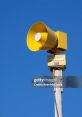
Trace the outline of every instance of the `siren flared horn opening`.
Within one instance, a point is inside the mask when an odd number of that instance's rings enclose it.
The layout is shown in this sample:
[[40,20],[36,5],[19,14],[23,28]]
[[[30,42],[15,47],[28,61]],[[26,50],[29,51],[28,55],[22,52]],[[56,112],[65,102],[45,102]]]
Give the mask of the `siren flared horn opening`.
[[50,50],[57,47],[58,42],[57,35],[56,37],[55,32],[50,29],[42,22],[38,22],[34,24],[33,24],[29,30],[27,36],[26,42],[29,49],[32,51],[46,50]]

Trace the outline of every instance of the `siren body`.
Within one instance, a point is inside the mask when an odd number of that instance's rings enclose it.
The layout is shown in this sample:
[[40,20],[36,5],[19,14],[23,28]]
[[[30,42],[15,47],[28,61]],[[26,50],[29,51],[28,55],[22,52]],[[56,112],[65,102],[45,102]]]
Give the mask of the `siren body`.
[[28,47],[31,51],[35,51],[46,50],[52,53],[60,53],[58,52],[63,51],[67,49],[67,34],[63,32],[58,31],[56,32],[55,32],[49,28],[48,29],[47,25],[42,22],[38,22],[34,24],[33,24],[29,30],[27,35],[26,42]]

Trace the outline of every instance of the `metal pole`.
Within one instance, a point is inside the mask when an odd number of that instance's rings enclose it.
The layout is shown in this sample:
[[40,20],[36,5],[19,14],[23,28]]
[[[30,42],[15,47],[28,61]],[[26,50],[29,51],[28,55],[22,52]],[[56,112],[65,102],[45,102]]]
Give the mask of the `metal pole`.
[[[60,86],[58,89],[58,87],[54,87],[54,91],[55,101],[55,117],[62,117],[62,88]],[[62,77],[62,70],[57,70],[53,69],[53,75],[54,77],[59,76],[57,77]],[[57,84],[55,85],[57,86]]]

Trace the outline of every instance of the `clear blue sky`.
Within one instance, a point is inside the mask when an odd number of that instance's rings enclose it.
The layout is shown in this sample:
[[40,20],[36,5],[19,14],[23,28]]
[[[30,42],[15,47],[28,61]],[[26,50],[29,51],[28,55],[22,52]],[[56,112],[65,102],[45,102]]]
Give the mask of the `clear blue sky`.
[[[54,103],[53,105],[54,98],[53,93],[53,89],[49,88],[33,88],[31,83],[32,79],[33,76],[46,75],[51,75],[47,68],[47,53],[42,51],[40,52],[34,53],[28,50],[26,44],[26,38],[27,32],[30,26],[34,23],[38,21],[42,21],[46,23],[49,27],[56,31],[57,30],[59,30],[64,31],[68,33],[68,51],[66,52],[67,58],[67,68],[63,74],[64,75],[73,75],[82,76],[82,1],[80,0],[18,0],[20,1],[14,0],[1,0],[0,3],[0,117],[54,117]],[[63,117],[81,117],[82,115],[82,89],[64,89],[63,98]]]

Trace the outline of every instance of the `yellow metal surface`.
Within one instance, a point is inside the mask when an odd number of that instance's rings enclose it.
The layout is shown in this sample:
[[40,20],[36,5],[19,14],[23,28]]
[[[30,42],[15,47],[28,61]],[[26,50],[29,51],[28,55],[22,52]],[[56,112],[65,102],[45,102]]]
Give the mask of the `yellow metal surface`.
[[59,66],[66,66],[66,56],[64,55],[50,55],[52,56],[48,56],[48,67],[53,67],[54,65],[54,67],[58,65]]
[[58,32],[55,32],[57,36],[58,40],[58,44],[57,48],[61,48],[62,49],[67,50],[67,34],[64,32],[56,31]]
[[61,32],[59,31],[55,32],[49,28],[42,22],[38,22],[34,24],[33,24],[29,30],[27,36],[26,41],[28,48],[32,51],[47,50],[51,53],[52,53],[56,54],[61,52],[67,50],[67,34],[65,32]]
[[[54,32],[55,31],[53,31],[46,26],[43,22],[38,22],[34,24],[33,24],[29,30],[27,36],[26,41],[28,48],[32,51],[47,50],[49,50],[56,47],[57,45],[57,38]],[[38,33],[42,34],[41,35],[41,39],[38,41],[35,40],[35,35]]]
[[[37,51],[41,49],[45,42],[47,38],[47,35],[49,34],[45,33],[45,28],[43,24],[42,26],[39,22],[38,26],[37,24],[32,25],[32,26],[29,30],[29,31],[27,35],[26,41],[28,48],[32,51]],[[40,41],[36,41],[35,38],[36,33],[41,33],[41,37]]]

